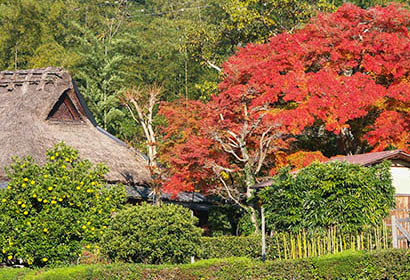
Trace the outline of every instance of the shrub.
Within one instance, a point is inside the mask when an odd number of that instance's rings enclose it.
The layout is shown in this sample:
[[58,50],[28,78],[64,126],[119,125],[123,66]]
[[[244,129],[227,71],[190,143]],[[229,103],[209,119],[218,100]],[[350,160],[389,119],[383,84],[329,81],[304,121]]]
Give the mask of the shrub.
[[181,206],[169,204],[163,204],[159,206],[155,206],[144,203],[142,205],[129,207],[119,212],[113,217],[110,225],[103,236],[101,246],[102,252],[108,255],[111,259],[116,260],[155,264],[164,263],[183,263],[188,261],[191,256],[198,256],[199,242],[202,230],[195,226],[197,219],[191,215],[190,210]]
[[96,242],[108,224],[111,213],[117,210],[125,199],[125,188],[118,186],[107,187],[103,181],[107,168],[102,165],[93,166],[88,160],[83,160],[78,156],[78,152],[61,142],[48,152],[44,166],[37,165],[31,157],[16,158],[7,170],[10,181],[6,190],[0,191],[0,262],[17,263],[39,266],[52,263],[68,262],[74,260],[81,251],[82,247],[89,247],[91,243]]
[[[391,246],[390,235],[386,225],[371,228],[358,234],[352,234],[343,232],[334,227],[324,232],[320,231],[309,234],[303,230],[297,233],[287,232],[289,233],[281,232],[272,233],[265,238],[266,244],[266,259],[292,259],[299,258],[314,257],[337,253],[348,250],[365,250],[386,249]],[[262,258],[261,249],[261,235],[252,235],[248,236],[233,236],[201,237],[200,259],[239,257],[246,257],[260,260]]]
[[272,229],[283,231],[298,231],[303,228],[308,229],[328,228],[336,225],[340,230],[352,232],[359,231],[369,225],[379,225],[394,205],[394,190],[391,179],[389,161],[376,166],[366,167],[347,163],[335,162],[325,164],[315,163],[301,170],[295,175],[285,170],[275,177],[272,186],[265,189],[259,195],[265,209],[267,225]]
[[[249,236],[230,236],[208,237],[202,237],[200,242],[201,248],[200,253],[201,251],[200,258],[203,259],[219,258],[240,257],[244,257],[256,259],[261,259],[261,236],[255,235],[251,235]],[[267,254],[270,258],[274,258],[274,252],[272,252],[273,246],[270,238],[266,238],[268,251]]]
[[[238,224],[241,218],[244,214],[244,211],[239,208],[229,204],[221,204],[216,207],[212,207],[209,212],[208,223],[211,230],[212,237],[213,236],[236,235],[239,231]],[[251,229],[254,233],[254,227],[251,223]]]
[[135,280],[144,279],[159,280],[163,279],[172,280],[190,280],[194,279],[235,280],[240,279],[245,280],[268,280],[281,279],[298,280],[305,279],[326,280],[331,279],[358,280],[365,279],[369,280],[410,279],[410,250],[389,250],[363,253],[365,252],[347,252],[334,256],[299,260],[277,261],[268,261],[264,263],[244,258],[215,259],[200,261],[194,264],[153,266],[118,263],[109,265],[85,265],[57,268],[48,270],[8,269],[0,269],[0,279],[33,279],[40,280],[63,279],[68,280],[91,279],[108,279]]

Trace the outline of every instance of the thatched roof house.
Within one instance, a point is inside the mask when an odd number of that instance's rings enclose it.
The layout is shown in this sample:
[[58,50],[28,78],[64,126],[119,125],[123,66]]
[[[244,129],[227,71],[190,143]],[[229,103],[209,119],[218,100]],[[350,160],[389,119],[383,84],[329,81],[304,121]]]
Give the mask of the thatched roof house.
[[131,185],[145,185],[151,179],[146,160],[140,155],[127,148],[123,142],[98,127],[84,100],[67,71],[60,68],[45,68],[12,72],[8,71],[0,72],[0,144],[0,184],[8,179],[3,168],[10,164],[12,156],[19,156],[32,155],[36,161],[41,163],[44,159],[46,151],[54,146],[53,145],[62,141],[78,150],[81,156],[90,160],[95,163],[103,162],[111,169],[106,178],[110,182],[121,182]]

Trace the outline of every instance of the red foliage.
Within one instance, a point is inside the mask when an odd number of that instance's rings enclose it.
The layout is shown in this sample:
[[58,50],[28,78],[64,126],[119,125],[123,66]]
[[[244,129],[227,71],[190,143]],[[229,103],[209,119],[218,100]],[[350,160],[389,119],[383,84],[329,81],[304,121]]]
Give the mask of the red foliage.
[[[168,120],[169,126],[165,130],[168,139],[175,138],[166,151],[168,161],[173,171],[167,190],[191,190],[201,182],[205,182],[209,185],[216,184],[215,177],[209,167],[216,163],[224,167],[239,170],[244,167],[232,155],[223,151],[223,145],[214,139],[217,132],[225,143],[235,138],[228,131],[238,135],[243,131],[245,123],[254,123],[259,119],[263,120],[246,138],[246,147],[251,157],[258,158],[258,148],[264,133],[273,126],[275,134],[293,136],[303,133],[307,127],[320,126],[337,137],[348,135],[361,141],[368,141],[374,150],[382,150],[390,146],[410,150],[410,41],[408,29],[410,25],[410,13],[399,5],[391,5],[385,8],[379,7],[363,10],[351,4],[344,4],[337,12],[330,14],[320,14],[302,29],[292,34],[283,33],[272,38],[269,43],[247,45],[224,64],[225,79],[220,85],[220,94],[205,105],[192,100],[163,106],[161,112]],[[288,148],[290,137],[275,137],[270,144],[262,171],[272,169],[278,151]],[[302,167],[313,158],[301,153],[294,156],[293,166]],[[352,129],[352,121],[362,125],[357,129]],[[290,157],[287,162],[293,163]]]
[[279,169],[286,166],[290,166],[291,167],[293,171],[303,168],[311,164],[316,161],[323,162],[327,161],[329,159],[323,155],[320,151],[311,152],[307,151],[299,151],[297,152],[289,155],[285,155],[284,159],[280,162],[276,164],[275,168],[270,171],[270,175],[273,175],[277,173]]

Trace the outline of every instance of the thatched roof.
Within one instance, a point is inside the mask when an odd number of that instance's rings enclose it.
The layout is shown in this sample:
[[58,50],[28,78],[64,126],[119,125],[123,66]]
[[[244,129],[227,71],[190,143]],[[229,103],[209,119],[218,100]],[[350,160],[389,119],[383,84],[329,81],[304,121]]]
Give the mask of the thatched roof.
[[109,167],[110,171],[107,175],[106,180],[112,182],[121,182],[133,185],[145,185],[150,179],[150,174],[147,168],[147,163],[143,156],[131,150],[121,141],[98,127],[82,96],[76,87],[67,71],[60,68],[45,68],[12,72],[8,71],[0,72],[0,159],[0,182],[8,180],[3,168],[10,164],[12,156],[23,156],[30,155],[40,163],[44,162],[45,154],[53,145],[62,141],[78,150],[82,158],[88,159],[95,163],[103,162]]

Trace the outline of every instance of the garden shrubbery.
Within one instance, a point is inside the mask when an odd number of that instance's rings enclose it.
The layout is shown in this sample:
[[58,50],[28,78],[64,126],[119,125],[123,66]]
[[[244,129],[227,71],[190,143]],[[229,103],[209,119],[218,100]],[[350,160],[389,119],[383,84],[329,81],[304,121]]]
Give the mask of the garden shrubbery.
[[380,225],[382,221],[388,214],[390,210],[394,205],[394,189],[391,178],[389,161],[369,168],[353,164],[337,162],[332,162],[327,164],[315,163],[299,171],[295,174],[285,170],[275,177],[272,186],[262,190],[259,196],[265,209],[267,225],[271,230],[297,232],[303,229],[326,229],[336,226],[341,230],[347,232],[358,232],[369,226]]
[[0,190],[0,262],[11,264],[19,263],[29,265],[42,266],[46,264],[71,262],[77,258],[83,248],[89,248],[94,242],[98,241],[108,224],[112,213],[118,210],[125,200],[125,188],[118,186],[107,186],[103,181],[107,169],[102,165],[93,166],[89,161],[80,159],[77,151],[62,143],[57,145],[47,153],[45,164],[41,166],[33,161],[31,157],[15,158],[7,172],[10,179],[7,190]]
[[163,204],[159,206],[155,206],[144,203],[138,206],[132,206],[122,210],[115,215],[112,219],[110,225],[105,232],[102,239],[101,246],[102,252],[111,258],[112,260],[154,264],[167,263],[181,263],[188,262],[191,256],[198,256],[199,252],[199,243],[202,230],[195,226],[197,218],[192,216],[190,210],[179,205],[167,204]]
[[354,252],[348,251],[341,254],[318,258],[312,258],[299,260],[277,261],[269,261],[265,263],[245,258],[234,258],[205,260],[194,264],[150,266],[139,264],[126,264],[122,263],[107,265],[85,265],[51,269],[32,270],[24,269],[0,269],[0,278],[4,279],[59,280],[105,279],[140,280],[146,279],[157,280],[190,280],[194,279],[235,280],[239,279],[248,280],[272,280],[276,279],[305,280],[313,279],[318,280],[338,279],[351,280],[389,280],[410,279],[410,250],[387,250],[372,252]]

